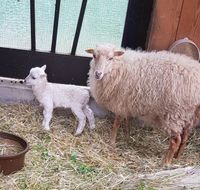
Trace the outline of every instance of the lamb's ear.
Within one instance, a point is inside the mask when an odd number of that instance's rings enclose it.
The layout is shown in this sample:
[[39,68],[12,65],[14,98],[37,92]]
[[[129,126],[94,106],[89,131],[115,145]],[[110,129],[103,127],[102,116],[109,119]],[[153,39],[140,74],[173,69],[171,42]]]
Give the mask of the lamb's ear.
[[48,75],[45,74],[47,73],[40,75],[40,78],[44,78]]
[[124,51],[114,51],[114,56],[120,56],[124,54]]
[[93,54],[94,53],[94,49],[91,48],[84,51],[88,52],[87,53]]
[[46,68],[46,65],[44,65],[40,68],[43,69],[45,72]]

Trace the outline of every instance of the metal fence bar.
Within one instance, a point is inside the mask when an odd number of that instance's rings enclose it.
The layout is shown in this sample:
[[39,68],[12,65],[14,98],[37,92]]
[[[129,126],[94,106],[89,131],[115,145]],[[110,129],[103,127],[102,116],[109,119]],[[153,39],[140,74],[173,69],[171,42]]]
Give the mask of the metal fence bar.
[[83,0],[82,3],[80,12],[77,25],[74,39],[71,52],[71,55],[75,55],[78,42],[81,28],[82,26],[83,18],[84,16],[87,3],[87,0]]
[[54,52],[55,53],[56,46],[57,36],[58,25],[59,19],[60,5],[61,0],[56,0],[55,12],[54,19],[54,23],[53,32],[52,39],[51,52]]
[[36,50],[36,45],[35,30],[35,0],[30,0],[30,13],[31,27],[31,50],[34,51]]

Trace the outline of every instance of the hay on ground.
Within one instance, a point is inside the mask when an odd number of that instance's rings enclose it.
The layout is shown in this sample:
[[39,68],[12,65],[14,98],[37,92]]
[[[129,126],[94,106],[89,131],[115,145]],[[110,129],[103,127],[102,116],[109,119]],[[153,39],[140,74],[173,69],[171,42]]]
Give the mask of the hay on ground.
[[[41,108],[28,105],[22,105],[8,106],[4,105],[0,107],[0,131],[14,133],[24,138],[29,142],[31,149],[26,155],[25,166],[22,170],[14,174],[7,176],[0,175],[0,189],[12,190],[25,189],[43,190],[44,189],[146,189],[155,189],[159,186],[162,186],[162,181],[155,183],[155,187],[152,186],[153,183],[149,186],[137,180],[138,174],[155,172],[163,169],[160,165],[165,152],[168,147],[168,137],[163,134],[159,131],[146,126],[142,127],[134,120],[130,122],[131,128],[131,135],[129,143],[126,142],[122,128],[119,129],[117,140],[117,148],[113,151],[109,145],[110,133],[113,119],[100,119],[96,118],[96,130],[90,133],[87,125],[82,136],[74,137],[75,128],[78,123],[73,115],[67,115],[66,110],[60,109],[56,109],[51,123],[51,131],[47,132],[42,130],[41,124],[42,122],[42,112]],[[190,140],[180,160],[174,160],[173,164],[177,164],[182,167],[187,166],[200,166],[200,129],[198,128],[191,136]],[[164,183],[166,184],[166,178]]]

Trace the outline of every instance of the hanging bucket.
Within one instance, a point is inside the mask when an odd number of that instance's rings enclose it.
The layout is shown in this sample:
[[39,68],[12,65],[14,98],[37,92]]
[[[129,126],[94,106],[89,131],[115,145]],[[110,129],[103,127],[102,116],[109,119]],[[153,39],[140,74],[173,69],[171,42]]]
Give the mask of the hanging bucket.
[[184,54],[198,61],[200,60],[200,51],[196,44],[192,41],[187,38],[183,38],[183,39],[178,40],[173,43],[169,48],[169,51],[176,53]]

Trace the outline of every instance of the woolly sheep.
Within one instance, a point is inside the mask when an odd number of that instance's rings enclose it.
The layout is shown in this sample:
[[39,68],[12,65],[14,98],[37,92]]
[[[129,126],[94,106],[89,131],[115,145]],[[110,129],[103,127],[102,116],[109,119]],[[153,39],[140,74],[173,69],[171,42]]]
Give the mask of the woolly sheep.
[[93,58],[91,62],[90,67],[88,83],[91,89],[91,92],[97,103],[103,106],[116,114],[116,117],[113,128],[117,128],[121,121],[120,117],[125,118],[129,116],[137,117],[141,118],[145,121],[159,127],[162,130],[166,131],[170,137],[170,145],[162,165],[170,165],[173,158],[178,158],[183,151],[191,129],[195,127],[200,117],[200,66],[198,62],[186,56],[178,54],[174,54],[166,51],[156,52],[146,52],[120,49],[116,49],[113,45],[103,44],[104,45],[99,45],[94,49],[88,49],[87,52],[93,54]]
[[88,118],[90,130],[95,128],[95,121],[94,116],[92,111],[89,107],[88,104],[90,96],[89,91],[88,89],[80,86],[71,85],[57,84],[49,83],[47,80],[47,76],[45,72],[46,66],[45,64],[44,66],[40,67],[36,67],[31,69],[29,74],[26,78],[25,80],[26,84],[30,85],[32,86],[33,94],[34,94],[36,98],[43,107],[44,108],[43,112],[44,118],[42,125],[44,129],[49,130],[49,123],[52,117],[53,108],[58,107],[71,108],[72,112],[75,114],[79,121],[79,122],[75,135],[80,135],[82,132],[85,126],[86,121],[86,117]]

